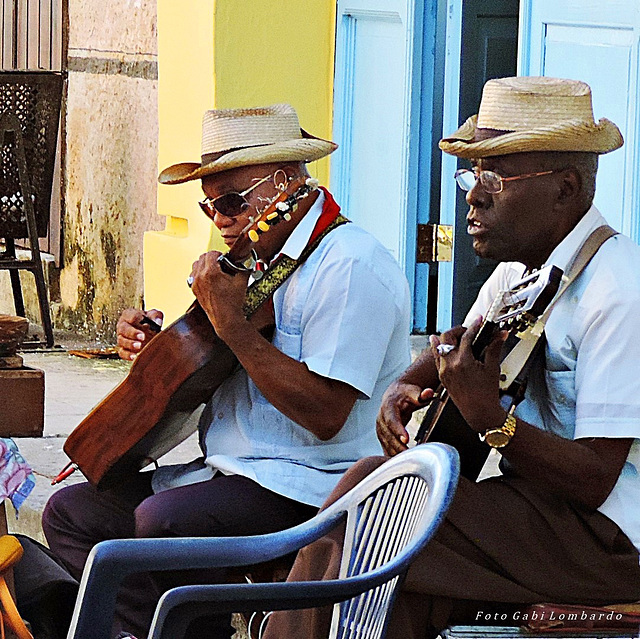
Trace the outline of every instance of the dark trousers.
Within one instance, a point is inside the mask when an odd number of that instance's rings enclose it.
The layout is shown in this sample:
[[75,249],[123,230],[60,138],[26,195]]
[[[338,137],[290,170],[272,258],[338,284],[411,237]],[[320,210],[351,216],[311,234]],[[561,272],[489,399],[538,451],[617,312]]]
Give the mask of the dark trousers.
[[[86,482],[64,488],[51,496],[43,514],[43,528],[50,548],[63,562],[75,578],[79,580],[88,555],[94,545],[102,540],[125,538],[203,536],[240,536],[270,533],[296,525],[310,518],[317,512],[317,508],[303,504],[269,491],[250,479],[240,476],[219,474],[211,480],[152,494],[150,472],[142,472],[120,489],[99,492]],[[146,636],[158,598],[165,589],[184,583],[214,583],[228,580],[231,576],[222,569],[205,574],[159,573],[154,576],[144,574],[134,575],[126,581],[117,601],[114,635],[124,629],[142,639]],[[200,627],[199,637],[229,637],[233,633],[226,620],[222,629],[219,624],[206,635]]]
[[[615,523],[602,514],[572,505],[542,486],[533,486],[521,477],[496,477],[473,484],[462,477],[446,518],[432,540],[412,564],[392,612],[386,639],[429,639],[452,623],[484,624],[487,614],[506,614],[512,618],[514,611],[533,603],[547,602],[600,605],[640,600],[640,569],[637,550]],[[299,552],[288,580],[300,581],[336,578],[341,560],[343,531],[336,530]],[[283,639],[288,637],[327,638],[331,616],[331,608],[272,613],[263,639]],[[348,471],[327,500],[333,502],[386,460],[381,456],[362,459]],[[516,622],[499,621],[492,625],[520,625]]]

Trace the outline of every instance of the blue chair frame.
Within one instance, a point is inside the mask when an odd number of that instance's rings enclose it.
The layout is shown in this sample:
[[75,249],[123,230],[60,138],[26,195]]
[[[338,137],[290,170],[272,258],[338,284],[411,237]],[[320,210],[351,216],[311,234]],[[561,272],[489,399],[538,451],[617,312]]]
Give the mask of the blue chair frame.
[[91,552],[84,571],[68,639],[109,639],[117,592],[124,578],[135,572],[160,571],[246,566],[257,564],[290,554],[311,543],[346,521],[345,544],[339,579],[325,581],[195,586],[184,586],[167,591],[159,601],[149,637],[153,639],[179,639],[190,619],[204,612],[243,612],[314,607],[345,602],[334,607],[331,637],[342,637],[341,625],[349,618],[359,625],[365,615],[372,628],[369,633],[358,637],[383,637],[395,592],[411,561],[431,538],[444,518],[455,492],[459,474],[459,458],[454,448],[443,444],[424,444],[396,456],[378,468],[350,491],[309,521],[282,532],[249,537],[147,539],[112,540],[97,544]]

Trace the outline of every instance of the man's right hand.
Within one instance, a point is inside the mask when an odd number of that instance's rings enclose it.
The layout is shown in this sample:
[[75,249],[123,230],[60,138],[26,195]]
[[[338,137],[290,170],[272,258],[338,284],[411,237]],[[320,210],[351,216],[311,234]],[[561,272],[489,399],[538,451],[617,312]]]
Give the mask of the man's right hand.
[[143,319],[147,318],[161,326],[163,319],[163,313],[157,309],[153,309],[145,312],[137,309],[127,309],[121,315],[117,324],[117,337],[118,353],[121,359],[132,361],[156,333],[149,326],[144,324]]
[[380,410],[376,422],[377,435],[385,452],[391,457],[408,448],[409,436],[406,427],[414,411],[425,406],[434,395],[433,390],[429,388],[423,389],[416,385],[398,381],[391,384],[383,396]]

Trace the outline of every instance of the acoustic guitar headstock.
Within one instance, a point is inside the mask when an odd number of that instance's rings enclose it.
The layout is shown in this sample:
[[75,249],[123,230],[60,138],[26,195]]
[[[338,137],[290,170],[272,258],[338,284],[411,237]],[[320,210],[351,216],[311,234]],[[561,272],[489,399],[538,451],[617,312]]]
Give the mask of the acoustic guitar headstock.
[[249,218],[249,222],[242,231],[240,235],[228,252],[219,258],[222,269],[229,274],[251,270],[251,266],[247,265],[247,261],[252,262],[250,256],[255,245],[260,241],[260,237],[282,221],[288,222],[297,208],[299,201],[318,188],[318,181],[313,178],[302,176],[289,181],[275,198],[270,201],[266,207],[255,215]]
[[536,322],[551,302],[558,290],[562,279],[562,270],[552,265],[535,271],[525,276],[515,283],[507,290],[499,292],[487,316],[487,320],[491,321],[503,330],[520,330]]
[[485,348],[491,341],[497,330],[506,330],[512,335],[519,333],[534,325],[554,298],[560,286],[563,274],[562,270],[555,266],[549,266],[533,272],[517,281],[507,290],[500,291],[493,302],[476,337],[472,346],[472,351],[477,359],[481,359]]

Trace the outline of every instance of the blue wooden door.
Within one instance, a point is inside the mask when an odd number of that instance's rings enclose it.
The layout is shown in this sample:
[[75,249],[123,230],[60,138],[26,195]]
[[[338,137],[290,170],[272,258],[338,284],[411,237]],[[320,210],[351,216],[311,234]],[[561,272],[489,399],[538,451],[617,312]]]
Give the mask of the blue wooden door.
[[334,139],[341,145],[332,158],[331,186],[347,217],[376,236],[394,256],[413,285],[415,262],[415,228],[416,224],[415,195],[411,190],[411,173],[415,171],[409,124],[411,117],[413,88],[414,36],[414,0],[338,0],[334,103]]
[[600,162],[595,203],[611,225],[640,242],[640,183],[638,176],[640,165],[639,69],[640,1],[634,0],[521,0],[521,25],[519,51],[519,71],[521,75],[542,75],[583,80],[592,87],[595,118],[607,117],[619,126],[625,139],[625,145],[622,149],[601,157]]
[[[518,0],[447,0],[444,84],[443,132],[450,135],[468,117],[477,112],[484,83],[491,78],[515,75],[516,69],[518,22]],[[466,232],[466,216],[468,208],[463,192],[456,187],[453,176],[459,165],[458,159],[445,153],[442,157],[440,223],[454,225],[454,241],[453,262],[438,265],[437,328],[441,331],[461,322],[472,304],[482,284],[495,267],[495,263],[475,257],[470,239]]]

